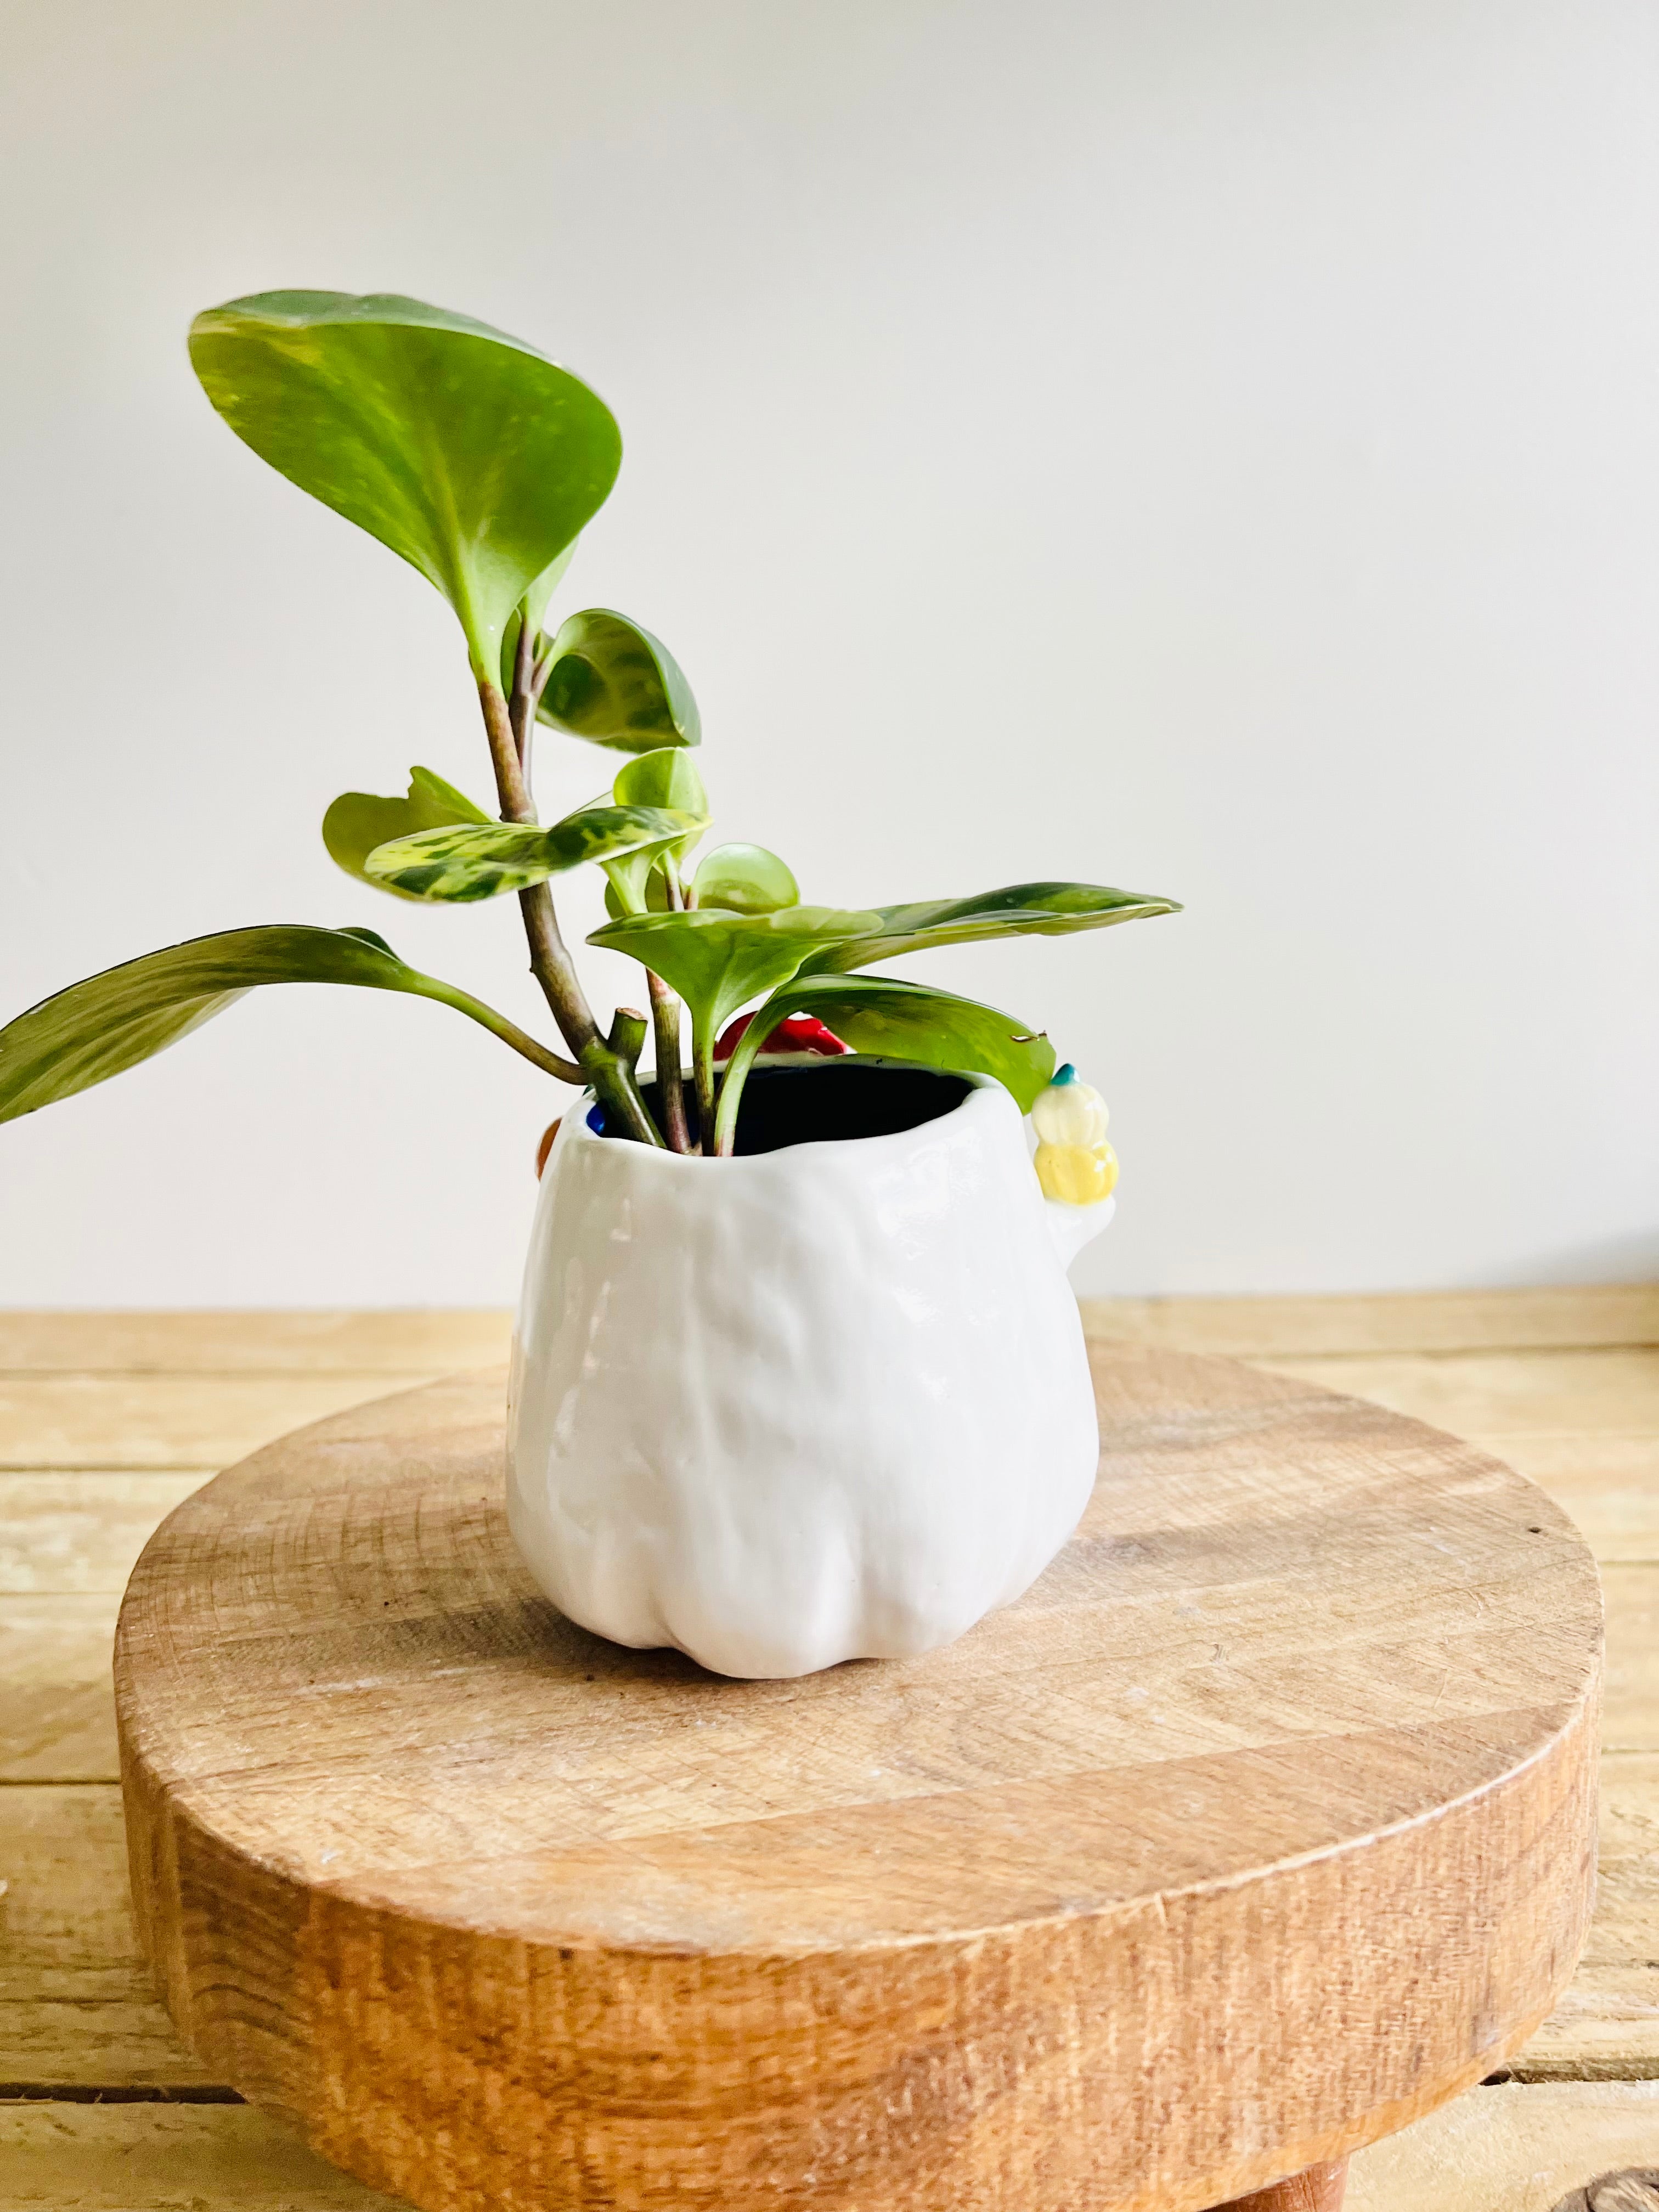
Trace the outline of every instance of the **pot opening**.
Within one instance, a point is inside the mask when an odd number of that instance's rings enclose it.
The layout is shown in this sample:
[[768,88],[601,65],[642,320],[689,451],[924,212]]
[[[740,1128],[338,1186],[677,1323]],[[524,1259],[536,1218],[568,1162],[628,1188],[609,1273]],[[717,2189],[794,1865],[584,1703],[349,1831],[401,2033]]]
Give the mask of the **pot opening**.
[[[878,1137],[902,1133],[948,1114],[964,1100],[973,1086],[961,1076],[860,1056],[768,1066],[763,1059],[750,1070],[740,1103],[735,1143],[736,1156],[755,1156],[804,1143]],[[649,1079],[641,1085],[641,1096],[660,1128],[662,1122],[657,1084]],[[694,1139],[698,1132],[695,1089],[686,1079],[685,1106]]]

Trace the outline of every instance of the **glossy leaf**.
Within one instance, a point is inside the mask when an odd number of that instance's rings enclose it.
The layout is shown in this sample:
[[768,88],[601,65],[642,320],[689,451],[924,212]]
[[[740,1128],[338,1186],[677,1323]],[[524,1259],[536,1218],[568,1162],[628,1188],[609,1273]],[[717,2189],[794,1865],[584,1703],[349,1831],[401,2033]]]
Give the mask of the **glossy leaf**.
[[606,406],[584,383],[531,345],[481,323],[398,295],[283,290],[234,300],[198,316],[189,336],[191,362],[212,404],[238,435],[275,469],[398,552],[447,597],[461,622],[479,676],[498,667],[502,629],[519,601],[556,562],[608,495],[621,462],[621,434]]
[[428,769],[413,768],[407,797],[402,799],[356,793],[343,793],[329,806],[322,824],[323,841],[332,860],[349,874],[404,898],[416,896],[369,875],[365,866],[369,853],[383,844],[434,828],[489,823],[491,817],[452,786]]
[[709,817],[706,788],[689,750],[675,748],[644,753],[624,763],[614,781],[611,797],[617,805],[646,805],[673,809],[695,817],[698,826],[687,835],[640,847],[621,859],[604,864],[608,879],[607,911],[617,916],[646,910],[653,904],[661,911],[668,908],[667,887],[659,865],[670,857],[677,872],[705,830]]
[[213,934],[154,952],[88,978],[41,1002],[0,1030],[0,1121],[15,1118],[105,1081],[166,1048],[259,985],[302,982],[338,984],[404,992],[451,1005],[518,1047],[538,1050],[514,1024],[465,994],[404,964],[374,932],[269,925]]
[[[551,641],[539,627],[552,593],[568,568],[579,547],[574,540],[527,588],[523,599],[531,608],[538,659],[550,649]],[[510,696],[514,687],[518,643],[522,626],[521,610],[515,608],[502,628],[499,682],[503,693]]]
[[799,889],[787,866],[775,854],[755,844],[731,843],[714,848],[700,863],[693,883],[696,903],[753,915],[764,915],[799,904]]
[[671,911],[666,884],[659,870],[649,866],[645,873],[642,901],[635,901],[618,888],[617,875],[627,864],[626,859],[622,862],[603,864],[607,878],[605,897],[605,911],[610,919],[619,921],[642,912],[659,913]]
[[[532,623],[540,626],[552,593],[569,568],[577,550],[577,541],[572,540],[529,586],[523,597],[529,605]],[[516,612],[508,619],[514,633],[514,641],[515,645],[519,617]],[[510,693],[512,687],[510,674],[501,688]]]
[[793,1015],[807,1015],[823,1024],[856,1053],[885,1056],[956,1073],[988,1074],[1003,1084],[1025,1112],[1052,1076],[1056,1057],[1045,1036],[1030,1035],[1015,1018],[978,1002],[893,979],[799,975],[775,994],[751,1020],[728,1061],[717,1121],[717,1150],[732,1152],[744,1084],[763,1043],[782,1020]]
[[872,913],[800,905],[764,915],[747,915],[708,907],[688,912],[638,915],[610,923],[590,935],[587,942],[628,953],[656,974],[688,1003],[699,1031],[711,1037],[742,1005],[788,981],[811,951],[868,931],[877,919]]
[[370,879],[417,898],[446,902],[471,902],[519,890],[591,860],[601,861],[647,844],[657,846],[699,827],[699,818],[677,810],[645,806],[592,806],[580,811],[550,826],[490,823],[434,829],[385,843],[370,853],[365,866]]
[[538,657],[550,651],[554,661],[537,711],[540,720],[560,731],[605,747],[641,754],[665,748],[697,746],[701,740],[700,718],[690,688],[670,652],[649,632],[614,611],[594,608],[568,617],[550,643],[538,644]]
[[880,927],[868,938],[827,950],[811,963],[812,972],[843,972],[930,948],[1024,934],[1060,935],[1182,910],[1176,901],[1101,886],[1066,882],[1040,882],[1012,885],[965,899],[921,902],[882,908]]

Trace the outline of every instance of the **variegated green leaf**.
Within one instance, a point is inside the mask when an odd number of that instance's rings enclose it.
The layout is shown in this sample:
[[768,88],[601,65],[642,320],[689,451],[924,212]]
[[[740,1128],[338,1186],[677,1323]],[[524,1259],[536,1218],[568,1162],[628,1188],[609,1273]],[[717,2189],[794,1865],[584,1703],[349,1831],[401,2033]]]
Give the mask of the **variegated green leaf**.
[[328,808],[322,824],[323,841],[332,860],[349,874],[404,898],[416,896],[369,875],[365,866],[369,853],[385,843],[434,828],[489,823],[491,817],[434,772],[417,766],[411,770],[408,794],[402,799],[355,793],[342,793]]
[[1025,1112],[1052,1077],[1056,1057],[1045,1036],[1034,1035],[1014,1018],[979,1002],[893,979],[800,974],[781,988],[750,1024],[727,1065],[717,1122],[717,1150],[731,1152],[744,1084],[760,1048],[780,1022],[795,1013],[812,1014],[859,1053],[894,1058],[956,1073],[986,1074],[1003,1083]]
[[732,843],[715,848],[701,860],[693,883],[696,903],[753,915],[768,914],[799,903],[799,888],[789,867],[773,852],[754,844]]
[[495,674],[506,621],[606,499],[621,463],[621,435],[607,408],[585,384],[532,347],[481,323],[400,296],[285,290],[234,300],[197,317],[189,337],[191,362],[214,406],[242,440],[295,483],[389,545],[445,593],[462,623],[477,675]]
[[402,992],[437,1000],[465,1013],[548,1070],[570,1079],[579,1072],[546,1052],[507,1019],[463,992],[408,966],[372,931],[269,925],[216,933],[143,956],[76,984],[29,1009],[0,1030],[0,1121],[15,1118],[105,1081],[166,1048],[259,985],[302,982],[341,984]]
[[604,747],[637,753],[701,744],[699,712],[687,680],[666,647],[647,630],[613,611],[595,607],[568,617],[551,641],[538,640],[538,659],[550,653],[553,663],[537,710],[540,720],[552,727]]
[[1066,882],[1040,882],[1012,885],[965,899],[922,902],[882,908],[879,928],[867,938],[826,950],[809,963],[811,972],[842,972],[926,949],[1024,934],[1060,935],[1182,910],[1176,901],[1101,886]]
[[589,936],[588,943],[626,952],[656,974],[686,1001],[699,1034],[710,1036],[747,1000],[787,982],[812,951],[867,932],[878,918],[869,911],[843,911],[816,906],[798,906],[759,916],[705,907],[687,912],[636,915],[609,923]]
[[582,809],[550,827],[491,823],[435,829],[392,841],[371,852],[365,865],[370,878],[417,898],[446,902],[469,902],[519,890],[590,860],[602,860],[644,845],[674,838],[700,827],[698,817],[667,808],[598,805]]

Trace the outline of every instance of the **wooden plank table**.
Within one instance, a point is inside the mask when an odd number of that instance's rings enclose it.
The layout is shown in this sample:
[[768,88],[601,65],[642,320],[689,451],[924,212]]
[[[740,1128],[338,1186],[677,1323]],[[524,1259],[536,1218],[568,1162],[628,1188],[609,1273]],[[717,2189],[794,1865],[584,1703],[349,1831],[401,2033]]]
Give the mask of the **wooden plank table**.
[[[200,2204],[301,2212],[387,2203],[301,2150],[179,2049],[137,1957],[128,1913],[107,1654],[115,1609],[129,1568],[153,1526],[214,1470],[298,1423],[503,1353],[506,1317],[477,1314],[53,1316],[0,1314],[0,2205],[153,2212]],[[1560,2008],[1497,2082],[1354,2160],[1348,2212],[1547,2212],[1608,2168],[1659,2166],[1659,1285],[1449,1297],[1096,1303],[1085,1310],[1091,1331],[1117,1340],[1223,1352],[1379,1401],[1476,1440],[1540,1481],[1580,1523],[1603,1565],[1609,1629],[1601,1901],[1583,1968]]]

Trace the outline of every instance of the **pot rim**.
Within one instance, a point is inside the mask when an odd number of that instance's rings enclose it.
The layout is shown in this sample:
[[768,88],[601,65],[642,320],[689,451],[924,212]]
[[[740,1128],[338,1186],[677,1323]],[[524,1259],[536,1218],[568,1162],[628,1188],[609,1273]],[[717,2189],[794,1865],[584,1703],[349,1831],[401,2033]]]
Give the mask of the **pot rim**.
[[[947,1123],[973,1103],[975,1092],[1000,1092],[1023,1121],[1018,1102],[999,1079],[978,1072],[943,1069],[928,1063],[878,1054],[830,1055],[805,1052],[764,1055],[768,1073],[779,1067],[801,1073],[817,1072],[857,1060],[868,1066],[933,1076],[966,1085],[969,1093],[940,1114],[906,1129],[862,1136],[809,1139],[766,1152],[722,1157],[678,1153],[667,1147],[622,1142],[590,1127],[590,1116],[599,1103],[592,1088],[582,1091],[567,1112],[544,1173],[550,1173],[556,1155],[568,1145],[590,1145],[621,1151],[641,1160],[659,1163],[668,1170],[751,1169],[775,1160],[781,1155],[835,1146],[892,1145],[908,1140],[925,1130]],[[691,1072],[683,1071],[683,1077],[689,1084]]]

